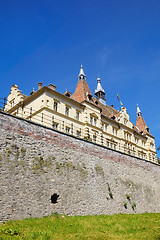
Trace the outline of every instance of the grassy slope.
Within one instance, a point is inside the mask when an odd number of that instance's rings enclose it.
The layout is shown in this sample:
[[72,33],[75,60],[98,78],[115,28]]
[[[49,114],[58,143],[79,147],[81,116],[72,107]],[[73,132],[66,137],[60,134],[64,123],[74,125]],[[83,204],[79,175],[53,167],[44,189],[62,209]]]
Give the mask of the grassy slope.
[[10,221],[0,226],[0,239],[25,239],[27,240],[32,239],[36,239],[40,240],[43,239],[47,240],[52,239],[57,240],[55,239],[62,240],[66,239],[68,240],[77,239],[81,240],[86,239],[93,240],[91,239],[97,240],[106,239],[113,240],[111,239],[121,240],[128,239],[126,240],[135,239],[141,240],[142,239],[160,240],[160,214],[152,214],[144,213],[146,214],[133,215],[129,215],[121,214],[109,216],[108,215],[94,216],[78,216],[74,217],[64,216],[56,216],[56,214],[49,217],[40,218],[32,219],[32,218],[19,221]]

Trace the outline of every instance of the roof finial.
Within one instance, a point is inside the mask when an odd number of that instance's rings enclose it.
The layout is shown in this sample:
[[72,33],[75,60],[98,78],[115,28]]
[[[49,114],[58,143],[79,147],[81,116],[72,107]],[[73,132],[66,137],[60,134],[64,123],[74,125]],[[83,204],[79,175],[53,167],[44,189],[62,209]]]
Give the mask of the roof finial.
[[[100,82],[99,71],[98,73],[97,82],[98,82],[100,86],[101,86]],[[97,87],[98,87],[98,86],[97,85]],[[103,87],[101,87],[101,88],[102,88]]]
[[137,116],[142,116],[142,112],[141,112],[139,107],[137,103]]

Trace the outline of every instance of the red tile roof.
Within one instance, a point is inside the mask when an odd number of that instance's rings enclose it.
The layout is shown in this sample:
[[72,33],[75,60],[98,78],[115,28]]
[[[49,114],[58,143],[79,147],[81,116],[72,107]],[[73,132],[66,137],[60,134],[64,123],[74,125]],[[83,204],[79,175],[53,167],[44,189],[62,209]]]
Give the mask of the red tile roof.
[[87,98],[88,93],[90,95],[92,95],[88,85],[86,81],[87,80],[79,80],[75,91],[71,97],[73,99],[79,102],[81,102],[85,100],[89,100]]
[[[118,112],[118,111],[111,107],[107,105],[105,106],[96,98],[93,97],[90,90],[88,85],[86,81],[86,80],[81,79],[83,80],[79,80],[75,91],[71,97],[73,99],[81,103],[82,102],[85,100],[100,108],[102,114],[108,117],[110,117],[117,114]],[[88,98],[88,94],[89,95],[92,97],[90,101]]]
[[138,127],[139,131],[144,134],[150,134],[151,135],[150,131],[149,130],[149,129],[146,124],[143,117],[142,116],[138,116],[137,119],[136,123],[136,127]]

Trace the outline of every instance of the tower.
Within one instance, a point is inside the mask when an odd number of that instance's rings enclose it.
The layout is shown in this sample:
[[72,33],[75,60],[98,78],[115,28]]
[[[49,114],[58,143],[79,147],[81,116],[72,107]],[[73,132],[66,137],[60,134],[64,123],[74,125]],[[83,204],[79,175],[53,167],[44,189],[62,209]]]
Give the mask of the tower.
[[139,107],[137,103],[137,116],[136,125],[140,131],[141,133],[146,134],[150,134],[150,132],[148,126],[146,124]]
[[106,105],[105,92],[101,85],[99,76],[97,79],[97,89],[95,91],[95,95],[98,100],[104,105]]
[[86,74],[85,76],[83,68],[81,63],[81,65],[80,72],[78,78],[80,80],[86,80]]
[[85,76],[84,71],[82,66],[81,64],[80,72],[78,76],[79,82],[78,80],[77,86],[75,91],[71,97],[73,99],[79,102],[83,102],[85,100],[87,100],[87,102],[90,98],[92,102],[92,95],[86,80],[86,74]]

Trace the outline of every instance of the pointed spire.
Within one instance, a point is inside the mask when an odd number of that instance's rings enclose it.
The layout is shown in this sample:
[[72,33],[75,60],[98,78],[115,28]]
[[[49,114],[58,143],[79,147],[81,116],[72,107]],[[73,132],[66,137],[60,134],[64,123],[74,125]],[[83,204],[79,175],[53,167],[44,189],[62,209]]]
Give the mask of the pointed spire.
[[98,72],[97,85],[97,89],[95,91],[95,95],[100,102],[104,105],[106,105],[105,92],[101,85],[100,80],[99,74]]
[[142,116],[142,112],[141,112],[139,107],[137,103],[137,116]]
[[101,91],[105,93],[105,92],[101,85],[100,81],[100,77],[98,75],[97,82],[97,90],[96,88],[95,93]]
[[85,76],[82,64],[81,65],[80,72],[78,77],[80,81],[81,79],[86,80],[85,77],[86,79],[86,74]]

